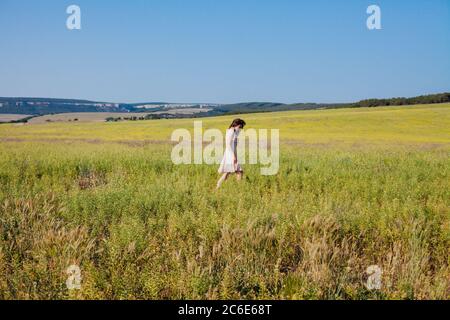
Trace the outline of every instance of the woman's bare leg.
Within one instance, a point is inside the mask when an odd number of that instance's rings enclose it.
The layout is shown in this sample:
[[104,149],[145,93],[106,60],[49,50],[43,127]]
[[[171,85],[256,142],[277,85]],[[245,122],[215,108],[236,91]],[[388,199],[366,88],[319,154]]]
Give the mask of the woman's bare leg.
[[220,179],[218,180],[216,189],[219,189],[223,182],[228,178],[229,174],[230,173],[224,173]]
[[244,172],[243,174],[243,171],[239,171],[237,172],[236,173],[236,178],[238,181],[242,180]]

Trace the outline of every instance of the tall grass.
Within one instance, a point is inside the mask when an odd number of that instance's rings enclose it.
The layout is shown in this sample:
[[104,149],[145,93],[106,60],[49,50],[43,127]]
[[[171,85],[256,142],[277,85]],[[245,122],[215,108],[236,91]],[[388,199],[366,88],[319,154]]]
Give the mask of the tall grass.
[[[238,184],[228,180],[219,192],[214,192],[217,166],[199,165],[174,166],[170,160],[170,145],[160,144],[127,145],[118,143],[36,142],[2,142],[0,146],[0,299],[229,299],[435,299],[450,298],[450,165],[448,148],[386,146],[315,146],[282,143],[280,172],[275,176],[261,177],[258,166],[247,165],[245,180]],[[375,263],[383,270],[381,290],[368,290],[365,285],[367,267]],[[66,269],[73,264],[80,265],[82,278],[81,290],[68,290]]]

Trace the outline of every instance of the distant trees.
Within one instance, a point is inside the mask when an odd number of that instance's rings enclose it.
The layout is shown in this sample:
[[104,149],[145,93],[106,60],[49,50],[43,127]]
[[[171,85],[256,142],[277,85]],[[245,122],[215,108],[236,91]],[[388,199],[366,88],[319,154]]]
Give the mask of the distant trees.
[[[15,120],[9,121],[9,123],[28,123],[29,120],[35,117],[33,116],[29,116],[27,117]],[[5,123],[7,123],[6,121]]]
[[161,113],[163,114],[146,114],[142,116],[116,117],[108,117],[104,120],[107,122],[128,121],[151,120],[156,119],[163,119],[174,118],[187,117],[189,116],[181,115],[177,115],[165,113]]
[[450,102],[450,93],[442,93],[440,94],[424,95],[410,98],[406,98],[402,97],[387,99],[372,99],[362,100],[358,102],[350,105],[353,107],[366,107],[389,106],[414,105],[419,104],[428,104],[443,103]]

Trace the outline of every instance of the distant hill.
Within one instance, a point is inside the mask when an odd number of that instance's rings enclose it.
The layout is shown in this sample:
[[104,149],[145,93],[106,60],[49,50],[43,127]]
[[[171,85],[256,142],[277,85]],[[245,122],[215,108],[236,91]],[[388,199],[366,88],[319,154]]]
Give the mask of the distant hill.
[[[170,118],[200,117],[233,114],[298,110],[324,109],[350,107],[354,108],[361,107],[394,106],[404,105],[425,104],[441,103],[450,102],[450,93],[441,93],[407,98],[403,97],[384,99],[368,99],[357,102],[341,103],[303,103],[287,104],[271,102],[252,102],[228,104],[190,103],[178,103],[156,102],[132,103],[99,102],[86,100],[72,99],[36,98],[6,97],[0,97],[0,114],[19,114],[37,116],[42,115],[64,113],[95,112],[103,112],[116,113],[133,112],[158,113],[158,118],[164,117],[170,114]],[[180,111],[177,112],[173,110],[183,110],[184,108],[197,109],[203,109],[202,112],[194,112],[190,115]]]
[[222,105],[215,108],[208,113],[208,116],[215,115],[238,114],[265,112],[287,111],[292,110],[307,110],[324,108],[337,107],[337,104],[322,104],[310,103],[288,104],[277,103],[267,102],[249,102],[245,103],[241,103]]
[[422,104],[426,104],[443,103],[450,102],[450,93],[442,93],[438,94],[424,95],[415,97],[407,98],[403,97],[386,99],[369,99],[360,101],[350,105],[353,107],[366,107],[389,106],[411,105]]
[[429,104],[450,102],[450,93],[442,93],[438,94],[425,95],[408,98],[403,97],[384,99],[367,99],[352,103],[303,103],[287,104],[264,102],[256,102],[222,105],[214,109],[214,112],[222,114],[232,114],[262,112],[289,111],[290,110],[304,110],[323,109],[368,107],[387,106],[416,105],[414,104]]
[[127,107],[123,104],[104,102],[98,102],[85,100],[69,99],[37,98],[6,98],[0,97],[0,113],[42,115],[56,113],[81,112],[127,112]]

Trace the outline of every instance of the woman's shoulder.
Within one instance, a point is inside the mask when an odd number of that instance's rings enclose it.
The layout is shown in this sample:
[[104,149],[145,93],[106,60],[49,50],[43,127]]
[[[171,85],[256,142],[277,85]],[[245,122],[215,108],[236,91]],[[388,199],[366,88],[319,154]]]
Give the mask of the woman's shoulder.
[[227,139],[232,139],[234,136],[234,129],[232,128],[230,128],[226,130],[226,135],[225,135]]

